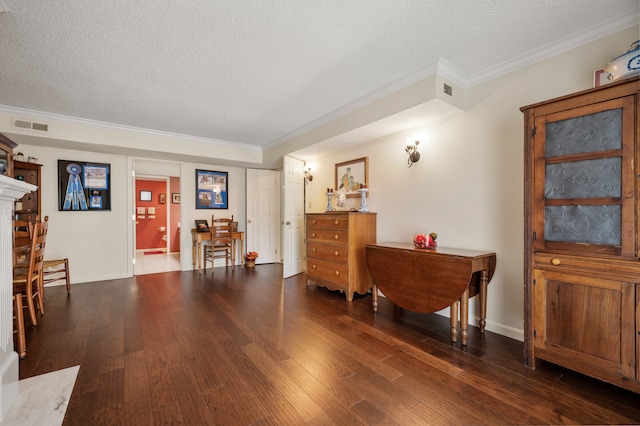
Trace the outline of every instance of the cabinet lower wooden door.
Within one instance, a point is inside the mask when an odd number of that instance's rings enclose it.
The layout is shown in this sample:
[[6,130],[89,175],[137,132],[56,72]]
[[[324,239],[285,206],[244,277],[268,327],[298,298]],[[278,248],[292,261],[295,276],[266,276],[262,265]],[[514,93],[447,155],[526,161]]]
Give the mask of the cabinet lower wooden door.
[[536,356],[610,382],[622,384],[627,379],[638,380],[635,340],[636,326],[635,307],[638,287],[637,283],[594,277],[589,273],[582,275],[573,271],[553,271],[536,269],[534,273],[533,303],[535,315],[533,320],[534,352]]

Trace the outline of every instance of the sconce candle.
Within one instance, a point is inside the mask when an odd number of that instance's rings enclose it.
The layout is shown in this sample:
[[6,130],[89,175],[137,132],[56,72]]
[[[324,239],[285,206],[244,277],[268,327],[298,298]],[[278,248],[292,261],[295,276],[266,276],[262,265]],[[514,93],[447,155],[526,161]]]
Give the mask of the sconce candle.
[[333,191],[333,189],[329,188],[327,190],[326,196],[327,194],[327,206],[325,211],[327,211],[328,212],[333,210],[332,205],[332,198],[334,194]]
[[361,212],[367,212],[369,211],[366,204],[366,194],[369,190],[365,188],[364,189],[362,184],[361,183],[359,191],[361,196],[361,202],[360,207],[358,211]]

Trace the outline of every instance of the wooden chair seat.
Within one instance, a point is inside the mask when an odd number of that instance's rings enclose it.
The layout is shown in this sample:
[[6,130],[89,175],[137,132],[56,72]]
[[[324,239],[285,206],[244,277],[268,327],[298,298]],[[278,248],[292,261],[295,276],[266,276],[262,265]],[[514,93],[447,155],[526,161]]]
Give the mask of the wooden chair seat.
[[66,285],[67,293],[70,294],[70,285],[69,264],[68,258],[63,259],[45,260],[43,267],[43,285],[62,280],[66,280]]

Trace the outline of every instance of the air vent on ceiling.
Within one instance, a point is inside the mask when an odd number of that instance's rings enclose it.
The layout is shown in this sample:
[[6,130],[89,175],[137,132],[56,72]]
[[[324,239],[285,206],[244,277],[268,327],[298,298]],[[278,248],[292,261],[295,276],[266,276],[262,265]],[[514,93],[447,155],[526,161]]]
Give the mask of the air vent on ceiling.
[[13,119],[12,122],[12,127],[16,129],[35,130],[37,131],[48,132],[48,124],[39,123],[23,120]]

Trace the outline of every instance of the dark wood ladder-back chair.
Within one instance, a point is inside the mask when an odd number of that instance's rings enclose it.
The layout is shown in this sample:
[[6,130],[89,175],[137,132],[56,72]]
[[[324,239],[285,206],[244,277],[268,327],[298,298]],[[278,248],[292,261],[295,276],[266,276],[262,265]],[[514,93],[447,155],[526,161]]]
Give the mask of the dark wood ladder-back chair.
[[[44,316],[43,283],[43,277],[42,273],[48,228],[48,223],[44,221],[40,222],[38,216],[32,228],[32,236],[28,245],[14,251],[14,259],[27,258],[26,266],[18,263],[14,269],[13,284],[15,330],[17,334],[18,352],[22,359],[26,354],[26,342],[24,328],[24,315],[23,310],[25,303],[33,326],[37,326],[36,307]],[[28,253],[20,252],[27,249]]]
[[224,258],[227,268],[230,262],[233,265],[232,249],[233,245],[232,235],[233,227],[233,214],[230,219],[228,218],[215,218],[215,215],[212,215],[210,230],[211,236],[211,245],[205,246],[204,255],[204,265],[206,270],[207,259],[211,262],[213,272],[214,267],[214,260],[217,258]]

